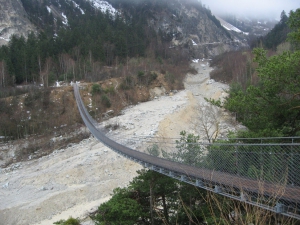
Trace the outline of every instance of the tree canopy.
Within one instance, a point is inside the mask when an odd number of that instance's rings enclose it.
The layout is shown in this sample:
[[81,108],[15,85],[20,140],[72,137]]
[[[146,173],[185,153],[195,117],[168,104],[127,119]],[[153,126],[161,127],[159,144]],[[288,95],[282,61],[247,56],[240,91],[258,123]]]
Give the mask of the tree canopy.
[[292,31],[288,36],[289,36],[289,40],[295,45],[296,49],[298,49],[299,51],[300,45],[300,8],[299,8],[295,11],[291,11],[290,14],[290,19],[289,17],[288,23]]
[[279,23],[275,25],[275,26],[263,39],[263,45],[270,49],[276,49],[277,46],[282,43],[286,41],[287,36],[290,31],[290,29],[287,23],[288,19],[287,15],[286,14],[284,10],[281,14],[281,19]]
[[[231,85],[228,97],[224,104],[225,108],[237,114],[237,119],[249,128],[248,134],[256,136],[289,136],[300,135],[300,51],[289,52],[285,52],[281,54],[268,57],[265,50],[258,48],[253,51],[255,56],[254,60],[258,63],[257,74],[260,81],[256,84],[251,84],[244,90],[237,84]],[[299,8],[296,12],[291,12],[288,22],[292,31],[290,35],[290,40],[299,45],[300,23],[299,24],[300,13]]]
[[93,218],[97,225],[112,224],[165,224],[199,224],[210,217],[210,211],[208,206],[205,201],[205,192],[188,184],[183,183],[153,171],[142,170],[137,172],[139,175],[131,181],[127,188],[119,188],[115,189],[112,198],[107,202],[99,206],[96,216]]
[[[91,62],[98,62],[107,66],[111,66],[115,61],[120,62],[128,57],[133,57],[144,56],[150,38],[145,38],[145,32],[143,16],[136,13],[133,13],[131,18],[124,19],[117,15],[113,18],[109,13],[102,13],[93,9],[85,0],[78,3],[85,9],[86,13],[74,12],[74,7],[65,1],[59,1],[59,6],[65,12],[68,19],[68,26],[62,24],[59,18],[55,19],[52,14],[47,11],[46,6],[50,3],[33,0],[22,0],[24,7],[27,11],[32,22],[40,29],[39,34],[29,33],[27,40],[23,37],[13,36],[8,45],[0,47],[0,69],[2,73],[0,77],[5,75],[6,79],[5,84],[0,83],[0,86],[11,86],[15,84],[20,84],[24,82],[35,82],[45,80],[49,81],[60,80],[60,76],[64,75],[81,79],[83,74],[82,69],[91,67]],[[53,5],[58,4],[56,1],[50,1]],[[48,75],[44,79],[44,74]]]

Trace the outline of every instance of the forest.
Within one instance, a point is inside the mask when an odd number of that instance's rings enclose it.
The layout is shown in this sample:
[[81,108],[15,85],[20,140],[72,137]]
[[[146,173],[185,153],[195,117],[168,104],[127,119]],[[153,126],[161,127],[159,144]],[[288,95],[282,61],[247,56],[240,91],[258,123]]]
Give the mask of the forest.
[[281,14],[281,20],[266,37],[256,39],[265,48],[255,48],[251,51],[228,52],[215,58],[211,65],[216,68],[211,75],[212,78],[230,83],[229,96],[223,104],[219,102],[211,102],[228,110],[234,114],[238,120],[250,130],[236,134],[240,137],[268,137],[299,136],[300,119],[299,100],[300,87],[299,40],[299,9],[294,12],[292,11],[288,19],[284,13]]
[[[99,65],[111,66],[115,63],[117,58],[121,62],[128,57],[144,56],[149,40],[145,39],[145,34],[143,29],[144,25],[138,18],[133,20],[131,24],[125,24],[121,18],[117,17],[113,20],[110,14],[104,14],[94,11],[93,13],[81,15],[77,17],[70,17],[68,28],[60,28],[54,36],[47,35],[47,29],[53,28],[51,24],[46,24],[45,31],[41,32],[37,35],[33,33],[29,34],[28,38],[13,36],[8,46],[1,46],[0,51],[1,73],[0,86],[3,87],[11,86],[15,84],[26,84],[40,81],[45,87],[57,80],[69,80],[73,79],[100,80],[93,70],[93,63],[99,62]],[[50,15],[46,9],[45,15]],[[54,21],[53,18],[48,21]]]
[[[253,206],[208,192],[164,176],[154,171],[141,170],[136,178],[125,188],[115,189],[111,199],[107,202],[99,206],[98,210],[92,218],[98,224],[198,224],[275,224],[299,224],[299,221],[278,215]],[[287,23],[290,30],[287,40],[292,44],[292,49],[272,56],[267,56],[267,51],[261,48],[255,48],[252,53],[253,60],[256,65],[253,69],[256,73],[257,79],[243,86],[235,82],[231,84],[228,97],[223,104],[219,101],[207,100],[214,104],[237,114],[237,119],[247,126],[249,130],[233,135],[240,137],[266,137],[299,136],[300,118],[300,39],[300,8],[291,13]],[[196,157],[202,152],[197,143],[199,137],[182,131],[181,139],[176,141],[178,152],[171,156],[193,165],[190,161],[202,164]],[[224,153],[228,150],[224,148],[222,161],[219,154],[213,156],[214,151],[208,153],[206,157],[216,157],[212,162],[222,165],[233,157],[230,153],[224,160]],[[160,154],[158,148],[154,146],[148,150],[150,154],[156,155]],[[186,148],[185,154],[181,155],[182,147]],[[248,164],[255,163],[248,158]],[[215,151],[219,148],[216,144]],[[62,224],[67,221],[60,221]],[[249,73],[250,78],[253,73]]]
[[[22,84],[40,84],[45,87],[52,85],[56,81],[67,81],[83,79],[90,82],[99,81],[109,77],[118,75],[106,74],[104,67],[114,67],[127,64],[128,60],[132,58],[150,58],[167,60],[169,64],[175,65],[190,58],[186,49],[182,49],[180,54],[174,49],[169,48],[169,42],[173,37],[166,35],[161,31],[155,31],[153,27],[148,25],[149,18],[154,18],[153,11],[163,12],[168,1],[152,1],[146,0],[142,3],[138,1],[131,1],[130,4],[124,1],[114,0],[109,1],[115,7],[122,5],[122,14],[105,13],[95,9],[86,0],[75,0],[78,7],[74,7],[72,1],[58,0],[49,0],[45,1],[35,0],[21,0],[31,22],[38,28],[37,32],[29,34],[27,38],[15,36],[12,37],[8,45],[0,47],[0,89]],[[211,14],[210,10],[205,8],[201,5],[190,2],[186,7],[200,7],[201,11],[207,15],[210,20],[228,36],[231,36],[221,25],[219,21]],[[48,11],[50,6],[57,7],[63,11],[67,19],[67,25],[62,16]],[[181,20],[176,9],[169,6],[171,12]],[[84,13],[79,9],[84,9]]]

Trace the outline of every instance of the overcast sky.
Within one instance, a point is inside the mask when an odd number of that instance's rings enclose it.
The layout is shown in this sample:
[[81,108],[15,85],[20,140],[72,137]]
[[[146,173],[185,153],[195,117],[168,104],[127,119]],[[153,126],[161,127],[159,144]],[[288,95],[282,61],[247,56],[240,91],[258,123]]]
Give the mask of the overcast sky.
[[289,14],[290,10],[294,10],[300,7],[300,0],[201,0],[202,4],[204,4],[211,9],[212,13],[218,15],[230,13],[236,14],[240,14],[249,16],[254,15],[265,16],[279,19],[281,14],[282,10],[286,11],[287,15]]

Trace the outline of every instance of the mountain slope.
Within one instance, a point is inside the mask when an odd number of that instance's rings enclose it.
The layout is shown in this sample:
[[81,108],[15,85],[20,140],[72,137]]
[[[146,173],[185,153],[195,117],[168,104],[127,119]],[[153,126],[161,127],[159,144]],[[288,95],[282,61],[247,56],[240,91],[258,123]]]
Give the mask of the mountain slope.
[[[158,33],[162,35],[163,40],[170,43],[170,47],[183,46],[191,50],[193,57],[205,57],[219,53],[216,49],[216,42],[220,52],[220,44],[224,51],[238,46],[231,44],[231,38],[229,32],[224,29],[210,11],[204,7],[200,2],[196,3],[188,3],[184,1],[173,0],[169,1],[152,1],[148,0],[138,1],[129,1],[111,0],[107,1],[95,0],[25,0],[21,0],[24,7],[32,23],[41,31],[45,31],[49,34],[56,34],[61,28],[69,25],[68,21],[86,14],[95,14],[95,10],[98,10],[105,14],[107,12],[114,16],[118,14],[123,18],[125,23],[130,23],[134,17],[138,17],[142,21],[147,21],[144,26],[150,26]],[[20,15],[26,14],[20,4],[20,0],[17,0],[14,5],[19,4],[19,6],[12,6],[9,10],[15,10]],[[14,32],[25,36],[31,29],[24,29],[28,32]],[[2,37],[9,41],[9,35]],[[211,46],[213,42],[215,47]],[[7,1],[12,3],[14,1]]]
[[[174,65],[195,58],[208,58],[230,50],[235,50],[247,46],[243,39],[226,30],[212,13],[199,2],[192,3],[175,0],[157,0],[129,1],[112,0],[108,2],[99,0],[21,0],[30,20],[35,26],[38,31],[38,35],[29,34],[27,39],[12,37],[8,48],[0,48],[0,68],[2,72],[1,77],[4,77],[0,86],[33,82],[38,82],[45,86],[51,85],[56,80],[67,81],[83,79],[91,81],[96,81],[109,77],[102,67],[123,64],[127,64],[128,58],[141,57],[161,58]],[[15,7],[20,16],[24,9]]]
[[35,27],[31,24],[27,17],[27,14],[23,7],[23,6],[20,0],[0,0],[0,46],[4,44],[7,44],[10,39],[11,35],[15,34],[27,36],[28,31],[36,31]]
[[180,47],[189,50],[191,57],[197,58],[210,57],[222,53],[223,51],[235,49],[237,47],[245,47],[248,45],[241,39],[238,44],[233,42],[234,40],[229,31],[223,28],[218,19],[212,14],[210,10],[206,8],[199,2],[191,2],[174,0],[168,1],[164,0],[158,1],[154,0],[154,1],[147,0],[141,1],[131,1],[129,2],[117,0],[109,0],[110,3],[125,14],[129,14],[128,17],[136,12],[138,12],[146,17],[147,25],[152,27],[157,33],[161,34],[163,40],[169,43],[170,48]]

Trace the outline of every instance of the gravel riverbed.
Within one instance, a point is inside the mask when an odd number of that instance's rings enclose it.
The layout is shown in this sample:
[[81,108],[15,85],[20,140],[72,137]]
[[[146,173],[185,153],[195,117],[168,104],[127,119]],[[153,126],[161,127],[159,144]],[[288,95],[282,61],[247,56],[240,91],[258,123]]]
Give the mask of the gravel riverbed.
[[[143,167],[118,155],[100,143],[95,138],[91,137],[76,144],[71,144],[65,149],[58,149],[48,156],[11,165],[10,167],[0,170],[0,225],[49,225],[61,219],[67,219],[71,217],[85,219],[89,213],[95,211],[100,204],[108,200],[113,189],[117,187],[125,187],[136,175],[136,171]],[[225,97],[228,86],[209,79],[210,69],[206,60],[191,64],[197,68],[199,74],[186,76],[185,89],[171,96],[162,96],[150,101],[126,108],[121,115],[104,122],[103,126],[118,123],[117,129],[108,134],[113,138],[122,137],[126,140],[131,137],[145,136],[156,137],[177,138],[182,130],[199,134],[202,138],[206,138],[206,134],[201,131],[206,123],[211,124],[217,121],[207,119],[212,112],[204,116],[206,108],[211,110],[204,98],[212,98],[216,99]],[[229,114],[219,109],[212,109],[218,116],[219,137],[224,136],[230,131],[234,131],[239,128]],[[82,224],[94,224],[89,219]],[[130,146],[136,148],[140,146]]]

